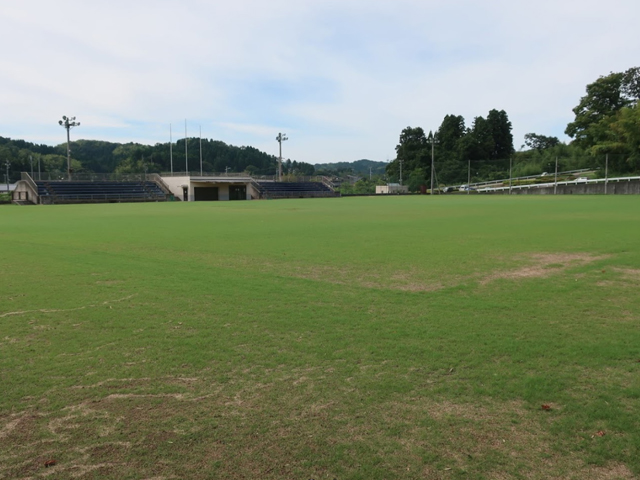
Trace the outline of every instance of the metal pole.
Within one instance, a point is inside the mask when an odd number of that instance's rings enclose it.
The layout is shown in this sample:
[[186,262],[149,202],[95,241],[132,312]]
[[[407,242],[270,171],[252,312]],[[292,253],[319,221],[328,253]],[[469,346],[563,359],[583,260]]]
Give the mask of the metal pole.
[[38,179],[40,182],[41,178],[41,168],[40,159],[40,155],[38,155]]
[[399,184],[402,185],[402,169],[403,161],[401,158],[399,161]]
[[282,135],[283,134],[279,133],[279,155],[278,176],[278,181],[282,181]]
[[556,155],[555,162],[555,171],[554,190],[554,195],[557,194],[557,183],[558,165],[558,158]]
[[67,135],[67,150],[68,170],[68,180],[71,181],[71,177],[70,158],[70,127],[68,123],[68,121],[66,125]]
[[202,148],[202,144],[201,125],[200,127],[200,136],[199,140],[200,154],[200,175],[203,176],[203,165]]
[[187,177],[189,175],[188,162],[188,154],[187,135],[187,121],[185,118],[185,169]]
[[70,160],[71,162],[70,153],[70,129],[73,127],[80,126],[80,122],[76,122],[76,117],[71,117],[63,116],[61,120],[58,121],[59,125],[64,127],[67,132],[67,160],[68,180],[71,181],[71,171]]
[[468,178],[467,189],[467,193],[469,196],[471,187],[470,186],[471,168],[471,162],[472,161],[468,160]]
[[170,170],[172,176],[173,174],[173,165],[172,146],[172,126],[170,123]]
[[431,161],[432,159],[431,166],[431,190],[430,192],[432,196],[434,193],[434,141],[435,139],[432,132],[430,132],[432,147],[431,151],[432,149]]
[[34,178],[33,163],[33,159],[31,154],[29,157],[29,158],[31,169],[31,175],[32,179]]
[[608,153],[606,154],[605,165],[605,179],[604,192],[605,196],[607,194],[608,178]]
[[512,190],[512,157],[510,157],[510,163],[509,176],[510,174],[509,183],[509,193],[511,196]]
[[288,140],[288,137],[286,137],[286,134],[279,133],[276,139],[279,143],[279,162],[277,174],[278,178],[278,181],[282,181],[282,142]]
[[10,195],[10,199],[11,197],[10,193],[9,178],[9,170],[10,164],[9,160],[6,160],[5,164],[6,166],[6,173],[5,178],[6,176],[6,182],[7,194]]

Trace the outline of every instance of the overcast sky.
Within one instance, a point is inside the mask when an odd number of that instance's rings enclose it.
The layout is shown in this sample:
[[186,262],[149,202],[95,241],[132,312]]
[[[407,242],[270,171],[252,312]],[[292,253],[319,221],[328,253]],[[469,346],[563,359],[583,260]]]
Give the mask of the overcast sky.
[[312,164],[362,159],[393,160],[399,134],[406,125],[436,130],[446,114],[463,115],[470,126],[475,116],[486,116],[490,109],[504,109],[513,123],[514,143],[519,148],[526,132],[565,137],[563,131],[587,85],[602,75],[640,65],[639,0],[402,0],[388,1],[366,0],[181,0],[0,0],[0,39],[2,43],[0,78],[0,136],[56,145],[65,141],[65,132],[57,123],[62,115],[76,116],[82,125],[71,131],[74,138],[155,144],[168,141],[171,123],[174,141],[183,137],[186,118],[189,137],[201,135],[235,145],[249,145],[277,155],[277,133],[287,133],[290,140],[283,145],[283,156]]

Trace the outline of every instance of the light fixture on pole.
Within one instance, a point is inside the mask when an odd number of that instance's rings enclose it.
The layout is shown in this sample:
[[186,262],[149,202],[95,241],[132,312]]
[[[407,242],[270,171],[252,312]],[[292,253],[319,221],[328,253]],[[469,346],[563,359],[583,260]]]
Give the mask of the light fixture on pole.
[[71,171],[70,140],[70,129],[77,126],[80,126],[80,122],[76,122],[76,117],[71,117],[63,116],[61,121],[59,119],[59,125],[64,127],[67,132],[67,168],[68,180],[71,181],[71,175],[72,169]]
[[289,140],[286,134],[279,133],[276,139],[278,141],[279,145],[279,155],[278,176],[278,180],[281,181],[282,179],[282,142]]

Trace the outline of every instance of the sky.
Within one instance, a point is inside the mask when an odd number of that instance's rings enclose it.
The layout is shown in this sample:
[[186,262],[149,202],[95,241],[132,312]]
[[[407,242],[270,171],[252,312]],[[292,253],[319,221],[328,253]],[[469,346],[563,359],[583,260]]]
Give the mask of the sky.
[[278,154],[277,133],[286,133],[289,139],[283,143],[283,157],[314,164],[369,159],[379,161],[393,160],[400,133],[407,126],[436,130],[446,114],[463,115],[469,127],[476,116],[486,116],[491,109],[505,110],[513,124],[514,146],[519,149],[527,132],[568,139],[563,132],[588,84],[601,76],[640,65],[640,36],[637,29],[640,7],[638,0],[393,0],[230,0],[81,0],[0,0],[0,107],[0,136],[53,145],[66,142],[66,132],[57,124],[63,115],[74,116],[82,124],[71,131],[71,138],[154,144],[185,137],[200,136]]

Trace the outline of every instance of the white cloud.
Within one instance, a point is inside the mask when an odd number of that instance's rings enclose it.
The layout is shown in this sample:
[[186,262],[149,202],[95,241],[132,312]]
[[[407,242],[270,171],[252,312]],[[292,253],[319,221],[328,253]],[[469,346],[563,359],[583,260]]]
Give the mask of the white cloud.
[[202,0],[75,1],[24,0],[5,4],[0,12],[0,39],[5,47],[0,62],[0,100],[4,114],[0,119],[0,135],[54,143],[63,140],[56,121],[64,114],[77,116],[84,125],[74,133],[78,137],[153,143],[167,140],[169,122],[178,128],[187,117],[191,136],[201,124],[205,136],[240,145],[252,145],[275,154],[275,136],[280,130],[289,132],[288,156],[310,162],[370,158],[384,160],[392,154],[401,129],[409,125],[436,129],[445,114],[462,114],[468,122],[494,108],[506,110],[513,124],[517,145],[528,131],[560,136],[587,84],[610,71],[621,71],[637,65],[640,37],[634,33],[640,5],[631,0],[594,1],[544,0],[435,1],[293,0],[215,2]]

